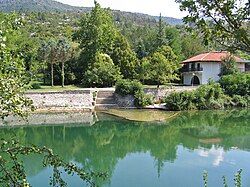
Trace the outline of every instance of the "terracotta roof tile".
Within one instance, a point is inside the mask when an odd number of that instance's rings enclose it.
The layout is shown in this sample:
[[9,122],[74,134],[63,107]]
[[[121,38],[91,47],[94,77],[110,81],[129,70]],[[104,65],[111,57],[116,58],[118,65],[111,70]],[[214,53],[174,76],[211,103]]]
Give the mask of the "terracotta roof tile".
[[[227,57],[231,53],[223,51],[225,52],[212,52],[200,54],[196,56],[190,58],[182,62],[182,63],[199,62],[221,62],[223,58]],[[236,56],[234,56],[234,57],[237,63],[238,62],[244,62],[244,60]]]

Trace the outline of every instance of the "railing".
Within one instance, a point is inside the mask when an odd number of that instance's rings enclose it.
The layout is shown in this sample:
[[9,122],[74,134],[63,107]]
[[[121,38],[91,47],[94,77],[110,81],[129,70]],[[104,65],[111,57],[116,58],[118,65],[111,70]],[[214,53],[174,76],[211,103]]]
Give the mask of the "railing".
[[245,72],[250,73],[250,67],[245,67],[247,68],[238,68],[239,72]]
[[202,67],[188,68],[184,67],[186,68],[182,68],[181,71],[182,72],[192,72],[203,71],[203,68]]
[[238,68],[239,72],[244,72],[248,70],[245,68]]

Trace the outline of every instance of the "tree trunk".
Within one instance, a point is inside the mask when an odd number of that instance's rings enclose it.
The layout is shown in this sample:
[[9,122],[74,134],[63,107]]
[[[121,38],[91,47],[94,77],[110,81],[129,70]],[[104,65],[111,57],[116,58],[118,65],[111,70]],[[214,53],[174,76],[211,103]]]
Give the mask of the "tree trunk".
[[54,72],[53,61],[51,61],[51,85],[53,88],[54,84]]
[[65,77],[64,66],[64,62],[62,60],[62,71],[61,69],[62,73],[61,71],[62,81],[62,87],[64,87],[65,82],[64,84],[65,81]]
[[157,89],[161,88],[160,87],[160,82],[158,80]]
[[46,62],[44,60],[43,67],[43,82],[45,86],[46,82],[46,76],[45,73],[46,75],[46,71],[45,64]]

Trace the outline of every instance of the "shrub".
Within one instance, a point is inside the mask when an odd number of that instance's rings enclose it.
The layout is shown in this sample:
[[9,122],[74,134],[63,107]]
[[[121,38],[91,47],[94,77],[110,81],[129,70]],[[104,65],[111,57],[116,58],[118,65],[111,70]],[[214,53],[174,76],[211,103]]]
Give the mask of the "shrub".
[[234,95],[232,98],[232,102],[234,106],[243,107],[247,107],[248,105],[248,99],[249,98],[238,95]]
[[35,82],[31,83],[31,89],[41,89],[41,84],[38,82]]
[[170,94],[169,96],[165,97],[164,102],[166,103],[166,107],[170,110],[176,111],[185,110],[191,110],[196,108],[194,102],[193,104],[194,96],[194,92],[191,92],[186,91],[182,92],[175,92]]
[[115,92],[118,94],[123,96],[131,94],[130,93],[130,87],[131,83],[127,80],[126,79],[122,79],[122,80],[117,81],[115,88]]
[[121,79],[123,80],[119,80],[116,84],[115,92],[118,94],[123,96],[128,95],[135,95],[135,93],[139,91],[143,91],[143,86],[139,81],[133,80],[133,81],[126,79]]
[[133,95],[134,95],[138,92],[143,92],[144,94],[143,90],[143,86],[142,83],[136,80],[132,80],[134,81],[131,81],[131,86],[130,91],[132,92],[129,92]]
[[143,107],[153,104],[153,96],[148,94],[146,94],[142,91],[137,91],[134,96],[135,98],[134,105],[137,107]]
[[143,86],[141,82],[134,80],[133,81],[126,79],[122,79],[124,80],[120,80],[116,83],[116,87],[115,92],[120,95],[124,96],[129,95],[133,95],[135,99],[134,101],[134,105],[137,107],[145,107],[145,106],[153,104],[153,97],[150,95],[145,94],[143,90]]
[[[165,99],[166,107],[170,110],[188,110],[197,109],[201,110],[208,109],[223,109],[223,108],[232,106],[232,98],[224,94],[223,90],[222,89],[218,83],[211,82],[207,85],[203,85],[201,86],[196,90],[192,92],[188,92],[186,91],[177,93],[173,93],[166,97]],[[234,100],[236,104],[235,105],[244,107],[247,106],[247,101],[248,100],[241,96],[239,97],[235,97]]]
[[220,76],[234,74],[238,73],[239,71],[237,67],[237,64],[235,58],[231,55],[226,56],[223,60],[222,58],[222,65],[221,72]]
[[225,93],[231,96],[236,95],[245,96],[250,95],[250,74],[242,73],[238,73],[240,74],[229,75],[223,76],[219,81],[221,86],[224,90]]
[[195,98],[193,102],[196,103],[197,108],[201,110],[204,109],[223,108],[224,108],[224,96],[225,96],[222,89],[218,83],[211,82],[207,85],[203,85],[198,88],[195,92]]

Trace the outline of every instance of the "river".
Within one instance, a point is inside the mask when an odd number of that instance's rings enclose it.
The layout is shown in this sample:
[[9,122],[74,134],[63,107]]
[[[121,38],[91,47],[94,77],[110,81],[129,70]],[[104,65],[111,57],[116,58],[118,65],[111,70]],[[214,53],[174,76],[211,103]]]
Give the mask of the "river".
[[[202,177],[204,170],[208,172],[208,186],[222,186],[222,176],[226,176],[228,180],[229,186],[233,186],[234,173],[243,168],[242,179],[243,186],[250,186],[250,181],[248,177],[250,174],[250,110],[213,111],[204,111],[182,112],[167,120],[141,122],[129,120],[102,113],[97,113],[97,121],[93,124],[79,124],[75,125],[67,124],[42,125],[2,128],[0,132],[2,138],[9,138],[14,136],[24,144],[34,144],[51,148],[66,161],[73,162],[87,170],[108,172],[108,178],[105,180],[99,180],[95,182],[100,186],[115,187],[159,187],[163,186],[180,187],[193,187],[202,186],[203,182]],[[51,174],[51,168],[43,168],[40,156],[31,156],[24,159],[24,164],[28,175],[28,179],[32,186],[39,187],[49,186],[49,177]],[[69,186],[75,187],[86,185],[76,176],[71,176],[63,175]]]

